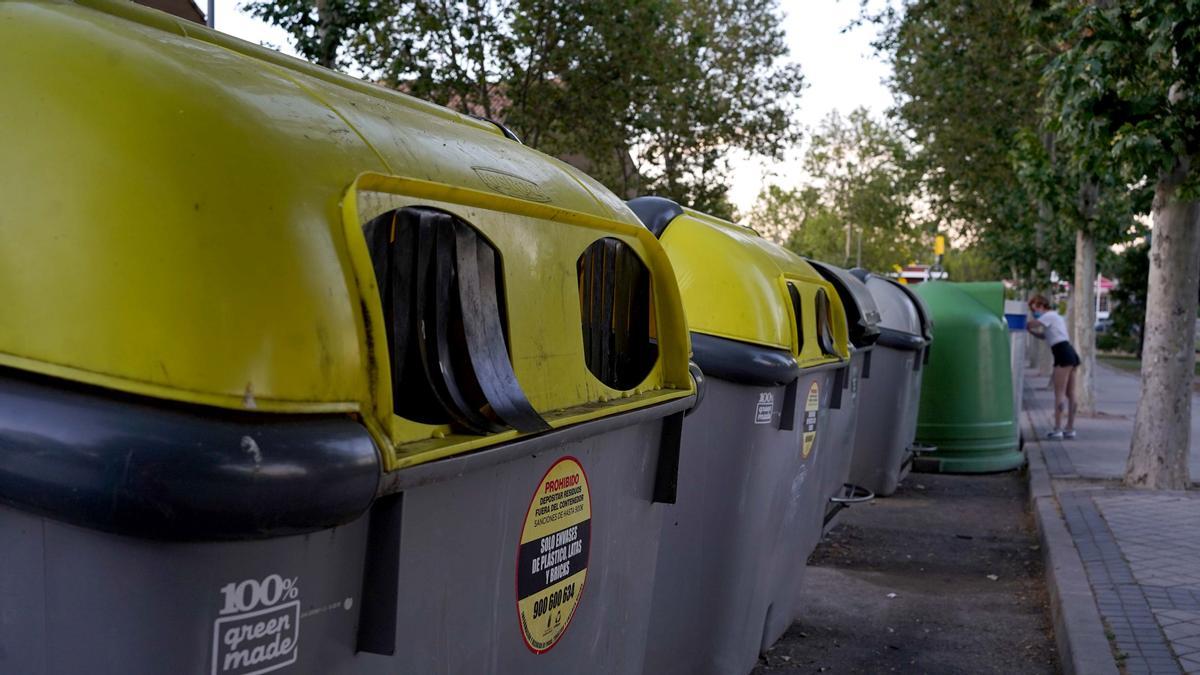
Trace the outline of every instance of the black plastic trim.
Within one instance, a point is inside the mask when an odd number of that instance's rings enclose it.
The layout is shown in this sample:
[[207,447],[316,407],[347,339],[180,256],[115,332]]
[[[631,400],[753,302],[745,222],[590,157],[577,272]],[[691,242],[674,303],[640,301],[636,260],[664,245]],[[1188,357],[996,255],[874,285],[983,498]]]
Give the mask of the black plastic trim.
[[689,373],[692,377],[696,393],[694,405],[690,409],[686,411],[685,416],[689,416],[695,412],[701,405],[704,399],[707,385],[703,372],[695,362],[689,362]]
[[372,505],[369,518],[367,552],[365,559],[360,612],[356,647],[358,651],[390,656],[395,654],[398,619],[400,558],[403,516],[403,493],[382,497]]
[[842,401],[843,389],[847,388],[848,384],[848,376],[850,368],[849,363],[844,367],[836,370],[831,388],[829,407],[834,410],[841,409],[842,405]]
[[800,376],[800,368],[793,355],[786,350],[766,347],[695,332],[691,332],[693,359],[705,375],[736,383],[760,386],[774,386],[788,384]]
[[908,284],[903,284],[893,278],[872,273],[862,268],[854,268],[849,272],[865,284],[870,277],[874,277],[890,283],[899,288],[902,292],[916,308],[919,320],[921,324],[923,337],[927,342],[932,341],[932,321],[923,301]]
[[380,456],[366,429],[348,416],[248,413],[169,403],[4,370],[0,375],[0,504],[90,528],[145,538],[180,540],[262,539],[313,532],[346,523],[362,515],[375,497],[381,474]]
[[899,350],[912,351],[919,351],[928,343],[923,336],[913,334],[884,327],[881,327],[879,336],[876,344],[881,346]]
[[471,117],[491,124],[497,127],[501,132],[504,137],[519,143],[524,144],[519,137],[505,125],[493,119],[477,115],[468,115]]
[[862,281],[848,271],[830,264],[808,259],[809,263],[830,283],[834,286],[838,293],[846,312],[851,343],[858,347],[874,344],[879,334],[879,313],[873,297]]
[[790,431],[795,429],[795,422],[798,403],[798,395],[799,377],[786,385],[783,404],[781,409],[781,413],[779,429],[785,431]]
[[667,198],[652,196],[643,196],[628,201],[627,205],[650,231],[654,234],[656,238],[661,238],[668,226],[679,216],[684,214],[682,207],[675,202]]
[[680,457],[684,411],[679,411],[668,416],[663,419],[652,499],[653,503],[675,504],[677,500]]

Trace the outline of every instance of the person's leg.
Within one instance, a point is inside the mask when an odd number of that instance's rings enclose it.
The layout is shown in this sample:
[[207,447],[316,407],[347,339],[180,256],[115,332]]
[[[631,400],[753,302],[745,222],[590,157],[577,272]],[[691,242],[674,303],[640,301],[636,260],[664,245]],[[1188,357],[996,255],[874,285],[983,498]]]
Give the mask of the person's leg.
[[1066,430],[1074,432],[1075,427],[1076,404],[1075,389],[1075,384],[1076,380],[1075,376],[1077,368],[1073,366],[1067,369],[1067,382],[1065,388],[1065,394],[1067,401],[1068,420]]
[[1063,429],[1062,424],[1062,416],[1063,410],[1067,402],[1067,397],[1066,392],[1071,368],[1055,366],[1053,370],[1052,379],[1054,390],[1054,399],[1055,403],[1054,412],[1054,427],[1055,431],[1059,431]]

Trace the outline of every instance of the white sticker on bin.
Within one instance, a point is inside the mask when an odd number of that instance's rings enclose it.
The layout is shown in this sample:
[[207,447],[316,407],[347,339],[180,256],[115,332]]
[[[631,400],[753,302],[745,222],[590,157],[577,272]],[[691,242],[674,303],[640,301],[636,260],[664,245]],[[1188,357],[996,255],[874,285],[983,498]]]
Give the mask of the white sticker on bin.
[[214,624],[211,674],[216,675],[258,675],[276,670],[294,663],[298,656],[298,639],[300,612],[298,577],[287,578],[277,574],[271,574],[261,580],[251,579],[229,583],[221,588],[222,608]]
[[770,424],[773,418],[774,406],[774,394],[771,392],[761,392],[756,404],[755,415],[755,424]]

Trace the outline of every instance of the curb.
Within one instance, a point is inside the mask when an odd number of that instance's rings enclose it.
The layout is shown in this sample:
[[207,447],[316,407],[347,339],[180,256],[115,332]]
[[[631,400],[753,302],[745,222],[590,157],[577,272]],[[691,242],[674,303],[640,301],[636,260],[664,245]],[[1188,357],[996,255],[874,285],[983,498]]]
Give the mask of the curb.
[[[1062,670],[1067,675],[1119,675],[1091,586],[1081,559],[1065,523],[1036,435],[1030,435],[1031,441],[1027,445],[1030,505],[1033,512],[1043,553],[1047,584],[1050,600],[1052,624]],[[1033,426],[1026,415],[1027,428],[1033,432]]]

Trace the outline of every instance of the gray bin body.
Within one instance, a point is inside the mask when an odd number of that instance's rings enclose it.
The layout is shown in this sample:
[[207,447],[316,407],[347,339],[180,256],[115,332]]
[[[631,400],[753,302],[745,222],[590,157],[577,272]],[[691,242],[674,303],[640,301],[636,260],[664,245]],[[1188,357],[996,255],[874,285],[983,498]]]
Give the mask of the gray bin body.
[[[659,674],[745,673],[753,669],[760,652],[776,640],[794,619],[801,568],[820,535],[824,504],[818,482],[821,464],[830,457],[827,446],[831,439],[828,407],[833,371],[826,367],[802,371],[795,383],[796,403],[793,429],[781,429],[787,386],[761,386],[734,383],[706,375],[703,402],[684,423],[677,504],[665,510],[662,541],[655,581],[653,613],[644,672]],[[816,413],[816,437],[806,457],[802,451],[806,396],[815,383],[820,401]],[[769,415],[764,413],[764,399],[772,402]]]
[[[806,479],[817,487],[799,494],[800,484],[794,479],[792,483],[793,500],[785,521],[802,523],[795,527],[796,535],[783,544],[783,553],[772,561],[774,571],[771,575],[773,605],[770,609],[763,636],[763,651],[779,639],[803,612],[801,597],[808,559],[820,541],[830,504],[830,497],[840,492],[850,465],[851,442],[845,435],[853,431],[856,408],[854,398],[856,390],[851,383],[850,372],[855,366],[853,356],[849,364],[844,363],[828,371],[826,380],[821,383],[821,414],[814,453],[809,459],[815,462],[816,475]],[[836,388],[840,382],[843,386],[839,392]]]
[[835,400],[830,411],[830,426],[831,446],[828,451],[831,460],[823,466],[821,477],[822,492],[825,497],[824,510],[832,516],[837,509],[829,500],[843,492],[846,484],[854,482],[851,472],[859,416],[860,400],[870,380],[863,380],[867,359],[874,359],[874,347],[853,349],[848,365],[842,370],[840,397],[835,395]]
[[[248,542],[164,543],[108,534],[63,523],[0,506],[0,592],[6,617],[0,623],[0,673],[43,674],[149,675],[156,673],[251,673],[255,668],[224,667],[213,659],[265,642],[263,655],[275,639],[234,641],[231,647],[218,641],[230,630],[259,624],[255,619],[276,620],[280,656],[260,660],[268,666],[297,658],[273,673],[338,673],[354,646],[367,530],[365,517],[349,525],[307,535]],[[297,590],[294,599],[286,591],[269,606],[260,604],[251,611],[263,611],[258,617],[248,617],[250,611],[222,614],[226,603],[221,588],[251,579],[257,584],[276,574]],[[266,584],[274,594],[275,581]]]
[[869,385],[864,387],[860,397],[859,421],[850,481],[882,496],[892,495],[911,467],[913,442],[915,437],[923,371],[923,360],[930,336],[928,314],[917,296],[895,281],[867,273],[865,282],[875,298],[881,314],[881,334],[874,348]]
[[[843,494],[848,483],[861,487],[854,479],[852,472],[856,435],[858,426],[861,391],[877,386],[872,377],[873,370],[874,346],[879,334],[879,326],[882,320],[874,295],[858,274],[826,263],[810,261],[814,268],[836,289],[846,314],[851,352],[849,367],[844,374],[842,403],[835,406],[833,426],[839,445],[836,464],[823,479],[827,500]],[[831,527],[842,505],[827,503],[826,527]]]
[[850,482],[864,487],[879,496],[891,496],[911,468],[912,456],[911,446],[915,437],[922,368],[920,364],[921,352],[895,349],[876,344],[872,363],[871,386],[865,387],[861,395],[859,417]]
[[[397,491],[348,524],[302,535],[248,541],[170,542],[123,536],[72,525],[0,505],[0,672],[31,675],[199,673],[215,675],[275,672],[291,675],[430,673],[636,673],[642,668],[664,505],[652,502],[665,415],[682,413],[692,399],[683,399],[397,472],[389,477]],[[567,629],[549,650],[537,654],[526,646],[519,626],[516,583],[520,539],[529,507],[547,469],[566,456],[575,459],[586,474],[591,510],[586,579]],[[375,639],[394,636],[390,655],[359,650],[368,607],[375,608]],[[364,588],[364,574],[372,565],[384,583]],[[231,608],[229,596],[248,579],[243,603]]]

